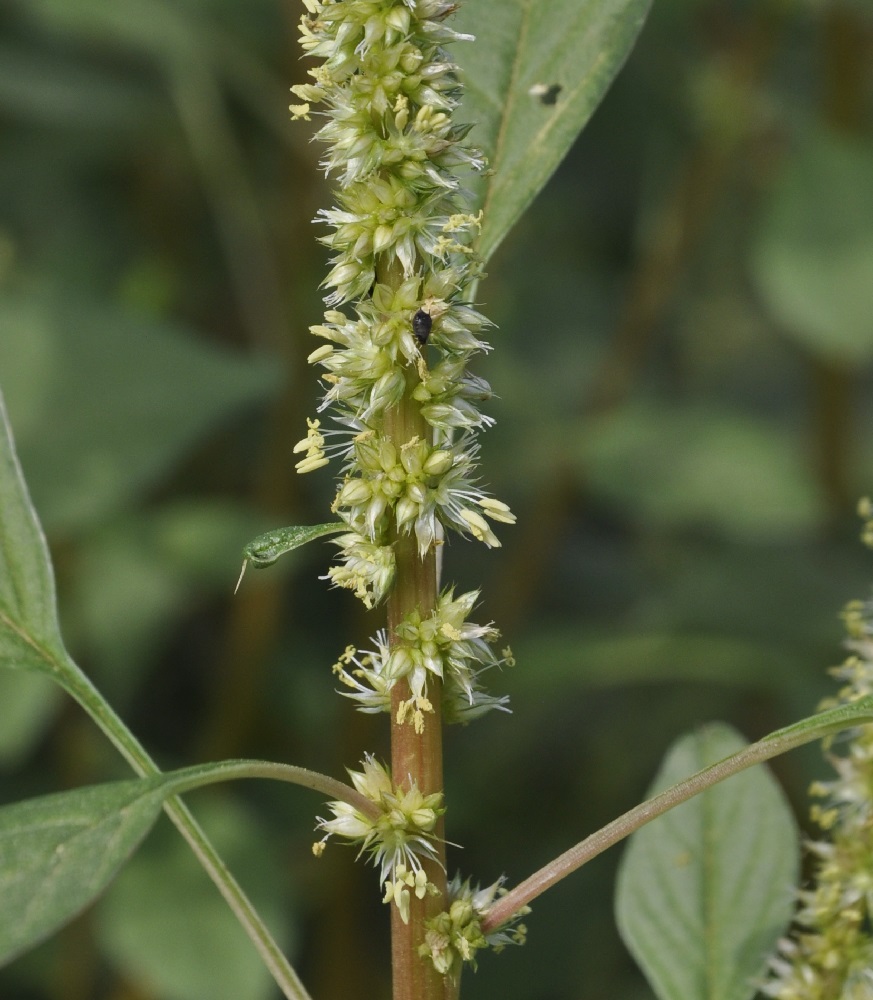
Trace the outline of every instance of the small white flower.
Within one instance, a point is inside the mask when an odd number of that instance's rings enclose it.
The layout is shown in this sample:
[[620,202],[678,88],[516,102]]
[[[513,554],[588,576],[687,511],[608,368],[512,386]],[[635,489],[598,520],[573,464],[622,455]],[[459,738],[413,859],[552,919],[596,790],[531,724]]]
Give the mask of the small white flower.
[[423,795],[414,784],[407,789],[395,788],[386,767],[369,755],[363,763],[363,771],[348,771],[355,788],[378,808],[377,817],[366,815],[346,802],[337,801],[328,803],[333,819],[318,819],[318,828],[326,833],[322,844],[331,836],[338,836],[358,845],[380,870],[380,881],[396,883],[398,905],[403,898],[404,885],[413,887],[420,899],[427,890],[427,878],[418,875],[422,870],[422,859],[436,860],[437,853],[433,840],[433,832],[439,817],[443,812],[441,793]]

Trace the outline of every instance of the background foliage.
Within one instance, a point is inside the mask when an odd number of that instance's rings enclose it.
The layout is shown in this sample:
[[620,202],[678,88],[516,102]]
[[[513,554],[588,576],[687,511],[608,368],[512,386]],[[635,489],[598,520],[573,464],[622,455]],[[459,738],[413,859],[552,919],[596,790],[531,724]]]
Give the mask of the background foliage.
[[[823,667],[839,658],[839,607],[869,590],[870,564],[855,539],[854,499],[871,489],[870,359],[873,354],[873,23],[866,2],[660,0],[621,76],[548,187],[496,252],[478,295],[499,328],[482,370],[499,392],[484,455],[487,480],[520,516],[497,555],[455,545],[447,554],[460,587],[483,586],[482,618],[500,623],[520,663],[494,683],[511,694],[515,712],[451,734],[447,775],[452,839],[464,844],[463,871],[516,880],[641,797],[675,735],[711,718],[728,719],[751,739],[809,712],[829,686]],[[66,643],[165,768],[236,755],[287,760],[339,775],[365,748],[384,750],[384,727],[336,699],[328,666],[347,642],[362,642],[376,627],[349,598],[317,583],[327,552],[315,544],[233,590],[244,542],[279,523],[320,523],[333,490],[327,476],[295,477],[291,450],[316,399],[306,327],[319,319],[324,256],[309,221],[328,198],[305,127],[287,123],[285,88],[303,77],[296,53],[297,3],[228,0],[5,0],[0,10],[0,373],[28,482],[53,547]],[[0,994],[13,1000],[266,1000],[273,993],[249,946],[181,841],[163,822],[102,902],[63,933],[0,973]],[[386,996],[387,927],[370,875],[337,848],[316,863],[308,852],[317,800],[303,791],[249,785],[193,796],[193,807],[288,947],[315,997]],[[613,929],[614,851],[536,903],[528,946],[485,961],[464,996],[572,1000],[651,996]],[[0,672],[0,801],[128,774],[91,724],[36,676]],[[814,750],[779,761],[777,771],[801,811],[807,780],[822,767]]]

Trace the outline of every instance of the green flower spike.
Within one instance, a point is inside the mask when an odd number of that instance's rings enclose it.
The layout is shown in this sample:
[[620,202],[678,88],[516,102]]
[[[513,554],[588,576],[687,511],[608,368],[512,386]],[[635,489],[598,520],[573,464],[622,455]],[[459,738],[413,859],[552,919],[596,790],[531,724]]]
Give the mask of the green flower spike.
[[[456,4],[435,0],[305,0],[306,12],[299,24],[305,53],[322,61],[309,71],[311,82],[291,88],[300,103],[290,106],[295,117],[324,119],[316,137],[327,146],[322,166],[337,182],[336,206],[320,211],[316,220],[329,230],[320,240],[331,250],[324,320],[310,329],[323,343],[308,359],[322,370],[324,393],[319,412],[330,411],[330,427],[309,419],[307,436],[295,446],[298,473],[312,472],[337,458],[341,477],[332,509],[350,529],[338,539],[339,560],[326,576],[336,586],[350,589],[370,609],[384,600],[394,581],[394,542],[398,536],[413,535],[422,558],[442,543],[447,527],[496,548],[500,543],[491,522],[514,523],[511,510],[479,487],[476,433],[494,422],[478,408],[492,396],[488,383],[467,371],[471,357],[489,348],[482,335],[491,324],[463,296],[482,271],[472,245],[482,223],[481,213],[470,213],[461,173],[485,169],[484,157],[464,143],[469,128],[451,121],[461,95],[456,68],[444,46],[469,37],[453,31],[446,23]],[[419,405],[428,434],[397,442],[386,431],[386,416],[408,395]]]

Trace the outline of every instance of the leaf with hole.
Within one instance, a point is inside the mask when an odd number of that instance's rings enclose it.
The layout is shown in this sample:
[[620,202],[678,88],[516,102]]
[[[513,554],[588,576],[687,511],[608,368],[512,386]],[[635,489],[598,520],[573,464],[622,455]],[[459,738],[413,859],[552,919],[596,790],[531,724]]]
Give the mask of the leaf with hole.
[[489,169],[486,175],[473,183],[477,208],[484,208],[484,220],[477,249],[486,261],[530,203],[545,185],[600,102],[632,49],[650,7],[650,0],[552,0],[547,5],[526,0],[476,0],[461,6],[454,28],[478,36],[477,44],[460,43],[453,53],[460,64],[466,93],[457,120],[476,124],[469,139],[486,153]]

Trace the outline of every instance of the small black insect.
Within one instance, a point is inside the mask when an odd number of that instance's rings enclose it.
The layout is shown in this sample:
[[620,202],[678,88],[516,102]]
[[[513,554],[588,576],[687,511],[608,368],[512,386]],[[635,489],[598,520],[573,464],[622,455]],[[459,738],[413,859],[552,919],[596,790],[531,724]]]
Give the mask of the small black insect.
[[538,98],[543,105],[552,106],[556,104],[560,93],[563,88],[560,84],[547,85],[542,83],[537,83],[530,88],[528,92],[531,96]]
[[420,308],[414,315],[412,319],[412,326],[414,335],[420,346],[424,347],[427,343],[432,327],[432,317]]

